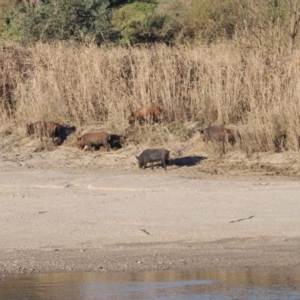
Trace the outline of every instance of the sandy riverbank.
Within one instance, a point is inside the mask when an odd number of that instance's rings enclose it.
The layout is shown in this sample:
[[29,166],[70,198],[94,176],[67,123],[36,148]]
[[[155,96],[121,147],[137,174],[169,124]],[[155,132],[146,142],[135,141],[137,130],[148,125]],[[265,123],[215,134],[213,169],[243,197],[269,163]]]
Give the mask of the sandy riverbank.
[[169,269],[262,267],[297,266],[300,260],[300,217],[300,185],[298,179],[266,176],[220,176],[201,173],[180,172],[171,166],[167,172],[161,169],[147,170],[96,169],[70,168],[44,168],[42,161],[34,159],[32,168],[25,167],[31,161],[28,159],[14,164],[24,164],[18,168],[8,160],[2,161],[2,171],[0,175],[0,202],[1,206],[0,223],[0,274],[48,272],[91,271],[103,272],[108,271],[132,271]]

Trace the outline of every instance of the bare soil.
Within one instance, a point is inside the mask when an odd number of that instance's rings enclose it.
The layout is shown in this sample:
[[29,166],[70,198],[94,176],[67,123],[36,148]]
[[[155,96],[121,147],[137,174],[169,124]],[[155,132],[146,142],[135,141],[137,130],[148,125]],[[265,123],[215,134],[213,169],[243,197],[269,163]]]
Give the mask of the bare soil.
[[299,152],[245,154],[230,148],[226,154],[220,155],[212,146],[201,142],[197,136],[187,142],[171,143],[163,145],[172,152],[167,172],[158,165],[153,171],[149,168],[139,170],[135,156],[149,145],[127,145],[121,149],[107,152],[101,150],[92,152],[77,149],[74,145],[75,135],[60,146],[54,146],[48,139],[41,142],[33,137],[26,137],[19,132],[13,134],[7,129],[3,129],[0,150],[0,203],[1,207],[0,222],[0,275],[4,278],[9,274],[48,272],[66,272],[89,271],[101,272],[209,268],[226,268],[299,266],[300,256],[300,213]]

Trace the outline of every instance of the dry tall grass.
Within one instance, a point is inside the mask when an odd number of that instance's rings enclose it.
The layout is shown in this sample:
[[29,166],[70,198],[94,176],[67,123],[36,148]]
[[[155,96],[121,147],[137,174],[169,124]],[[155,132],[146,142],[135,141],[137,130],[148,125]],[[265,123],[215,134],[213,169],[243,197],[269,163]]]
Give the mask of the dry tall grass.
[[165,124],[173,122],[197,121],[204,126],[215,124],[231,125],[239,130],[243,141],[239,146],[245,151],[267,151],[294,150],[298,149],[300,110],[300,52],[295,52],[292,56],[286,57],[254,51],[243,52],[227,45],[170,48],[166,46],[154,46],[147,48],[99,48],[93,45],[77,46],[59,43],[51,45],[40,44],[27,49],[14,49],[15,56],[10,50],[4,49],[0,52],[1,97],[0,104],[2,120],[11,121],[23,124],[44,119],[71,124],[87,124],[106,122],[117,128],[124,128],[128,126],[127,118],[132,111],[144,106],[156,105],[162,108],[165,113]]

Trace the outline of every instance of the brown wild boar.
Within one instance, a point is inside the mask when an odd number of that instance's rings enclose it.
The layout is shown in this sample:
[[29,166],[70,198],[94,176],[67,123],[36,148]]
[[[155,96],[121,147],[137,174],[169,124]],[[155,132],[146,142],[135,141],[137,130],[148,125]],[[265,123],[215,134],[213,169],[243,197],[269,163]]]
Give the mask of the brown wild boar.
[[38,121],[33,123],[27,124],[27,135],[35,134],[42,142],[42,137],[46,136],[44,137],[52,138],[52,139],[54,143],[54,138],[58,135],[61,125],[57,123],[50,121],[49,122],[43,121]]
[[57,123],[53,122],[46,122],[47,133],[48,137],[52,137],[53,141],[56,136],[58,136],[58,135],[61,125]]
[[162,113],[160,108],[156,107],[152,107],[148,108],[142,108],[132,113],[131,114],[128,119],[129,120],[129,124],[132,124],[136,122],[136,121],[140,123],[140,124],[144,122],[152,122],[156,123],[161,121],[161,115]]
[[137,159],[139,163],[139,168],[146,168],[147,163],[151,162],[151,169],[153,169],[153,162],[159,161],[162,163],[162,167],[166,170],[167,165],[169,162],[169,153],[171,152],[165,149],[146,149],[148,150],[144,150],[139,156],[136,156]]
[[203,137],[203,141],[214,141],[226,143],[230,143],[233,146],[236,142],[233,132],[229,129],[221,126],[210,126],[206,128],[199,130]]
[[87,133],[82,136],[77,138],[77,143],[78,147],[85,150],[90,149],[92,152],[92,147],[100,148],[100,145],[102,145],[107,149],[105,150],[110,151],[110,143],[109,145],[110,136],[108,133],[104,132],[93,132],[91,133]]

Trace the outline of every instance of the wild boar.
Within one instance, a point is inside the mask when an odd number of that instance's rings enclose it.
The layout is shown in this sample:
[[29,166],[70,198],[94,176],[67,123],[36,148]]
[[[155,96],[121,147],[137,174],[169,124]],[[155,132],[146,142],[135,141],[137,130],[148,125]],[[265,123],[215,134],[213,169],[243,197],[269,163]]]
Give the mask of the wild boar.
[[43,121],[38,121],[33,123],[27,124],[27,135],[35,134],[42,142],[42,137],[46,136],[44,137],[52,138],[52,139],[54,143],[54,138],[58,135],[61,125],[57,123],[50,121],[49,122]]
[[144,122],[152,122],[156,123],[161,121],[161,115],[162,113],[160,108],[156,107],[152,107],[148,108],[142,108],[134,112],[132,112],[128,119],[129,120],[129,124],[132,124],[136,122],[136,121],[140,123],[140,124]]
[[209,126],[209,127],[199,130],[200,132],[203,136],[203,141],[214,141],[226,143],[230,143],[233,146],[236,142],[233,132],[229,129],[221,126]]
[[68,137],[70,135],[74,132],[76,131],[76,127],[73,125],[74,126],[68,125],[60,125],[58,132],[55,133],[56,137],[58,137],[55,142],[56,142],[57,145],[61,145]]
[[100,148],[100,145],[103,145],[106,149],[108,152],[111,149],[109,141],[110,141],[110,136],[108,133],[104,132],[94,132],[90,133],[87,133],[82,136],[77,138],[77,144],[80,149],[84,148],[84,150],[90,149],[92,152],[92,147]]
[[60,124],[53,122],[46,122],[46,129],[47,135],[48,137],[52,137],[53,141],[56,136],[58,136],[61,126]]
[[165,149],[146,149],[148,150],[144,150],[139,156],[136,156],[137,159],[139,163],[139,168],[146,168],[147,163],[151,162],[151,169],[153,169],[153,162],[159,161],[162,163],[162,167],[166,170],[167,165],[169,162],[169,153],[171,152]]

